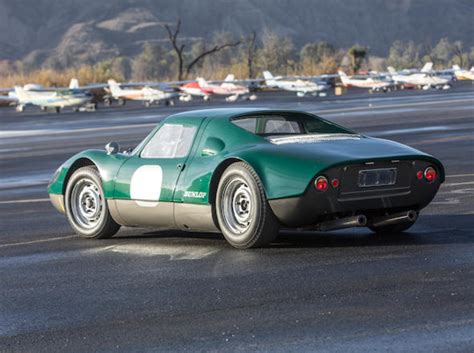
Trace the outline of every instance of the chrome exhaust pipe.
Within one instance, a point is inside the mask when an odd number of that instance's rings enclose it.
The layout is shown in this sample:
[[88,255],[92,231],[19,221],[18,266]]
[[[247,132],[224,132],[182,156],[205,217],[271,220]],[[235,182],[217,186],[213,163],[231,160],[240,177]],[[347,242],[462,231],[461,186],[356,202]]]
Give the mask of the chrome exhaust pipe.
[[367,225],[367,219],[365,215],[359,215],[337,219],[323,222],[317,225],[316,229],[320,231],[328,231],[356,227],[362,227]]
[[416,211],[411,210],[406,212],[402,212],[385,216],[376,217],[370,220],[370,225],[374,227],[378,227],[395,224],[407,222],[415,222],[418,216]]

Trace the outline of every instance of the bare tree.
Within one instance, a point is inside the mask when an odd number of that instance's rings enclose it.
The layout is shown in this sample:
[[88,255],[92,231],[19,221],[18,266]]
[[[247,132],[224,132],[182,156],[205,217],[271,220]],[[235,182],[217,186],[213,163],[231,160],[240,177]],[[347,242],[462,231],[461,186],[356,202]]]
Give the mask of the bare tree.
[[195,65],[200,61],[207,56],[220,51],[226,48],[233,47],[240,45],[240,41],[232,42],[216,45],[209,49],[204,45],[201,52],[193,59],[185,65],[184,60],[184,52],[185,44],[179,44],[178,36],[180,31],[181,25],[181,20],[178,18],[174,31],[168,24],[164,26],[168,34],[169,39],[176,54],[178,58],[178,80],[180,81],[187,77]]
[[181,24],[181,20],[178,18],[176,26],[174,31],[173,32],[168,24],[164,26],[168,34],[169,39],[177,56],[178,60],[178,79],[180,82],[183,78],[183,66],[184,64],[183,51],[185,47],[185,44],[178,45],[177,38],[180,31]]
[[254,62],[256,51],[256,42],[257,36],[256,31],[252,31],[252,32],[247,39],[247,53],[246,51],[247,57],[247,62],[248,74],[249,78],[253,78],[254,76],[254,72],[253,70],[254,66]]
[[435,59],[435,58],[433,55],[433,47],[431,43],[429,42],[427,42],[423,44],[423,49],[425,53],[425,61],[428,60],[428,61],[433,63],[436,64]]
[[459,61],[459,65],[462,69],[464,63],[463,52],[462,53],[463,43],[460,41],[456,41],[453,45],[454,57],[455,55],[458,59]]

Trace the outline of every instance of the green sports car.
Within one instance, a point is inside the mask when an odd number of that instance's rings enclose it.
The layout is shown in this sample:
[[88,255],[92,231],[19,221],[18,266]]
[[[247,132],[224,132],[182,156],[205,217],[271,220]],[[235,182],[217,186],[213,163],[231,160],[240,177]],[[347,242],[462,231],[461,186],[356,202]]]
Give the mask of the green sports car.
[[147,226],[190,231],[221,232],[231,245],[238,248],[262,247],[274,240],[280,228],[304,228],[324,231],[352,227],[367,227],[376,232],[389,233],[404,231],[414,224],[420,211],[432,200],[444,179],[444,168],[440,161],[429,155],[399,143],[361,135],[314,115],[298,111],[238,108],[191,111],[166,117],[133,151],[120,153],[118,143],[109,143],[104,150],[87,150],[74,156],[61,165],[52,178],[48,188],[52,203],[60,212],[65,213],[72,227],[79,235],[89,238],[105,238],[113,236],[121,226]]

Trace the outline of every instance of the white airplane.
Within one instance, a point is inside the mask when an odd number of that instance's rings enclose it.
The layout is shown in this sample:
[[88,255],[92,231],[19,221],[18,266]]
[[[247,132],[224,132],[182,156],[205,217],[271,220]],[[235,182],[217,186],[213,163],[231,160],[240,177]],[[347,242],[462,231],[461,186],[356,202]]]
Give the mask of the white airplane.
[[222,95],[227,96],[226,101],[232,102],[237,101],[241,96],[243,99],[254,100],[257,98],[256,95],[249,95],[249,88],[241,85],[237,85],[232,81],[235,81],[235,77],[233,74],[229,74],[221,84],[209,83],[203,78],[199,77],[197,81],[200,87],[211,94]]
[[343,71],[339,70],[338,73],[342,83],[344,87],[352,87],[365,88],[369,90],[369,92],[379,92],[381,91],[386,92],[390,91],[391,87],[394,86],[392,82],[371,77],[365,78],[356,78],[350,77]]
[[62,108],[71,107],[75,110],[84,110],[91,111],[96,109],[96,104],[92,103],[93,95],[84,91],[85,90],[79,87],[78,79],[72,79],[68,88],[53,88],[51,89],[45,88],[39,85],[29,84],[22,87],[18,86],[14,87],[14,91],[10,92],[8,96],[16,106],[16,111],[23,112],[26,106],[31,105],[39,106],[43,110],[54,109],[58,114]]
[[267,86],[270,87],[278,88],[283,90],[296,92],[298,97],[303,97],[310,94],[314,96],[321,95],[321,93],[329,89],[330,85],[323,83],[318,83],[311,81],[299,79],[295,80],[284,80],[281,76],[275,77],[268,71],[264,71],[263,74]]
[[[168,105],[174,105],[173,99],[177,97],[177,93],[173,92],[166,92],[158,89],[152,88],[145,84],[138,83],[134,84],[127,84],[127,86],[144,86],[138,89],[136,88],[122,88],[121,85],[114,80],[110,79],[112,80],[108,80],[108,84],[112,99],[118,100],[120,105],[124,105],[127,100],[133,100],[142,101],[147,107],[156,102],[157,103],[164,101]],[[106,103],[112,103],[109,99]]]
[[388,71],[393,81],[397,84],[401,85],[402,88],[410,87],[414,87],[426,90],[431,88],[446,89],[452,88],[449,84],[450,80],[448,77],[436,76],[432,68],[434,63],[428,62],[423,67],[420,72],[406,75],[400,74],[392,67],[388,67]]
[[454,74],[457,80],[473,80],[474,82],[474,66],[468,71],[469,70],[462,69],[457,65],[453,65],[453,68]]

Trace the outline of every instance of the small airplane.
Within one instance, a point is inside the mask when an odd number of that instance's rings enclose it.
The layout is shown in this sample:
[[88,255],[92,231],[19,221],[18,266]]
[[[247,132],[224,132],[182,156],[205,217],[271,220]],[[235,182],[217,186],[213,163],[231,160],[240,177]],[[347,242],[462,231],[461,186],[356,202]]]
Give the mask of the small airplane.
[[274,77],[270,71],[264,71],[263,74],[267,87],[272,87],[288,91],[296,92],[298,97],[303,97],[309,95],[317,96],[330,88],[329,84],[321,82],[322,83],[317,83],[312,81],[299,79],[293,80],[285,80],[280,76]]
[[80,87],[77,79],[72,79],[68,88],[45,88],[39,85],[29,84],[22,87],[18,86],[14,86],[14,91],[8,93],[8,97],[16,107],[16,112],[23,112],[28,105],[40,106],[42,110],[48,110],[52,109],[58,113],[63,109],[67,107],[71,107],[75,110],[94,111],[97,107],[96,103],[91,102],[94,96]]
[[410,88],[412,87],[427,90],[431,88],[446,89],[452,88],[449,84],[450,80],[451,81],[449,77],[439,76],[435,75],[435,73],[432,68],[434,63],[428,62],[423,67],[420,72],[409,74],[399,74],[393,67],[389,66],[388,71],[392,79],[395,83],[399,85],[403,88]]
[[207,101],[209,100],[212,93],[212,89],[204,87],[202,87],[198,81],[191,81],[193,82],[188,82],[178,87],[179,90],[184,93],[184,94],[180,96],[180,100],[185,101],[191,101],[193,96],[203,97],[203,100]]
[[[164,101],[166,105],[174,105],[173,99],[179,95],[175,92],[168,92],[158,89],[150,87],[148,84],[140,83],[127,84],[127,88],[122,88],[122,85],[111,79],[108,82],[110,97],[105,98],[105,103],[110,105],[112,100],[113,99],[117,100],[120,105],[125,105],[127,100],[131,100],[142,101],[148,107],[154,103],[158,103]],[[128,88],[132,86],[141,86],[141,88]]]
[[241,96],[243,99],[254,100],[257,98],[256,95],[249,95],[249,88],[244,86],[235,84],[235,76],[230,73],[220,85],[213,83],[209,83],[203,78],[197,78],[197,82],[201,88],[211,93],[211,94],[227,96],[226,101],[232,102],[237,101]]
[[457,80],[473,80],[474,82],[474,66],[469,70],[462,69],[457,65],[453,65],[453,71],[455,76]]
[[393,83],[389,81],[375,78],[371,77],[365,78],[358,78],[350,77],[343,71],[339,70],[338,73],[342,83],[344,87],[353,87],[364,88],[368,89],[370,93],[375,92],[387,92],[391,90]]

